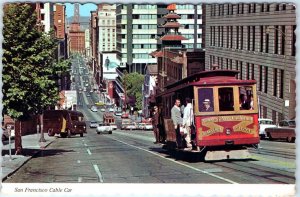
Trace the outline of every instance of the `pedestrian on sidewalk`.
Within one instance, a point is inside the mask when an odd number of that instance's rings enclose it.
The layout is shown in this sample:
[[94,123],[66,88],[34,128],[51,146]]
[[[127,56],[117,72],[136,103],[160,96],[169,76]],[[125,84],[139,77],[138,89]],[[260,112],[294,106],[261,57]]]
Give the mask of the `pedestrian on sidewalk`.
[[155,142],[154,142],[155,144],[159,143],[159,126],[158,128],[159,124],[158,126],[159,122],[159,118],[158,107],[156,106],[154,106],[153,111],[154,109],[152,117],[153,133],[154,131]]
[[176,139],[178,148],[183,148],[183,146],[182,137],[180,132],[180,128],[182,125],[182,115],[180,107],[180,99],[176,99],[175,103],[172,109],[171,110],[171,118],[173,122],[175,131],[176,133]]

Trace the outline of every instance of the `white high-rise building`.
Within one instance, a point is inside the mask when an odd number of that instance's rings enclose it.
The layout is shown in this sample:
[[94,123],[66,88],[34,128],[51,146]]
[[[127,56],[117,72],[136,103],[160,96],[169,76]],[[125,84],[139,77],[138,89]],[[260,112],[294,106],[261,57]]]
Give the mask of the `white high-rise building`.
[[85,53],[86,57],[89,57],[90,55],[90,31],[91,30],[87,29],[85,31]]
[[44,31],[48,33],[51,29],[52,28],[54,27],[54,18],[53,13],[54,9],[53,7],[53,3],[42,3],[40,4],[41,8],[40,6],[41,14],[41,23],[42,23],[44,27]]
[[99,52],[114,51],[116,50],[116,5],[102,4],[98,10],[98,17],[99,37],[99,49],[98,47]]

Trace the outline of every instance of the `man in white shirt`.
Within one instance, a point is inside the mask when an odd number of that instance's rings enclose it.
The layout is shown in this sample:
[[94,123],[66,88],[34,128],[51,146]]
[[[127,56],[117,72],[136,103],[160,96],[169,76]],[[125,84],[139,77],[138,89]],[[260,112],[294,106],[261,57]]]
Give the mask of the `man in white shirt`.
[[183,147],[182,142],[182,137],[180,133],[180,126],[182,126],[182,120],[180,106],[180,100],[178,99],[176,99],[175,103],[172,109],[171,110],[171,118],[173,122],[175,131],[176,133],[176,139],[178,148],[182,148]]
[[191,138],[191,127],[193,123],[194,116],[193,111],[193,107],[190,98],[186,98],[186,107],[184,108],[183,121],[183,127],[186,129],[187,133],[185,136],[185,138],[187,145],[187,149],[192,149]]

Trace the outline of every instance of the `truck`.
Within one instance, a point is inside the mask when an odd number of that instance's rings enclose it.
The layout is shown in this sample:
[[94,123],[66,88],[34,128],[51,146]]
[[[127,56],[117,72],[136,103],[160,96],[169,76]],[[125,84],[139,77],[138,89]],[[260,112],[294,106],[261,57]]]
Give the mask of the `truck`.
[[59,134],[62,138],[69,137],[72,135],[80,134],[80,137],[83,137],[83,133],[86,133],[86,124],[84,120],[84,116],[81,112],[77,111],[67,110],[45,110],[43,114],[43,131],[44,133],[48,133],[49,136],[54,136],[55,134]]

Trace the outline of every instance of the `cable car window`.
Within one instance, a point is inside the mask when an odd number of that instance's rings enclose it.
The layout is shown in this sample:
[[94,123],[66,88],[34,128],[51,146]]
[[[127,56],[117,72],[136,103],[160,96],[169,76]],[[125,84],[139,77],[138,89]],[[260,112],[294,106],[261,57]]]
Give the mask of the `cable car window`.
[[219,88],[218,90],[219,102],[219,110],[222,111],[234,111],[234,105],[233,88],[231,87],[227,87],[223,88]]
[[198,99],[199,97],[198,104],[200,113],[201,112],[212,112],[214,111],[213,92],[213,88],[201,88],[199,89],[198,90]]
[[254,110],[254,103],[253,94],[253,90],[251,86],[242,86],[240,87],[239,88],[239,104],[240,110]]

